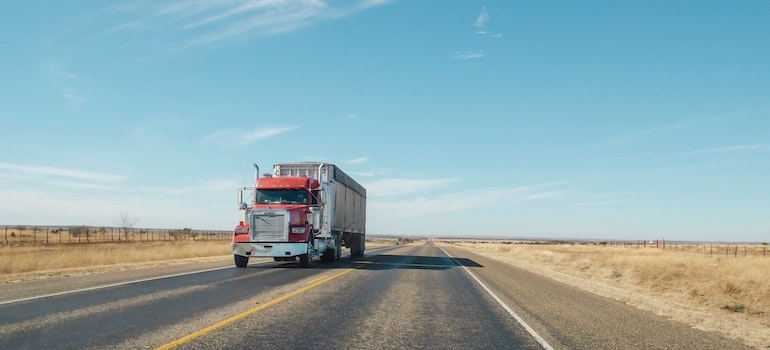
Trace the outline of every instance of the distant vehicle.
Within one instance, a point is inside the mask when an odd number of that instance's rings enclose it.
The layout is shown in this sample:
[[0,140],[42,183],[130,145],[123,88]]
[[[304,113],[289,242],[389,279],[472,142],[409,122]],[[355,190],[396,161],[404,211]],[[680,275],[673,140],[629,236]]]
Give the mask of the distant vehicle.
[[[309,266],[314,257],[321,256],[321,261],[330,262],[339,260],[343,246],[350,248],[351,256],[363,256],[365,249],[366,189],[333,164],[309,162],[274,164],[273,173],[258,177],[259,169],[255,163],[256,179],[254,187],[245,187],[238,190],[238,199],[243,215],[242,221],[234,228],[231,247],[236,267],[246,267],[250,257],[273,257],[275,261],[298,261],[303,268]],[[250,193],[247,204],[244,199],[246,193]]]

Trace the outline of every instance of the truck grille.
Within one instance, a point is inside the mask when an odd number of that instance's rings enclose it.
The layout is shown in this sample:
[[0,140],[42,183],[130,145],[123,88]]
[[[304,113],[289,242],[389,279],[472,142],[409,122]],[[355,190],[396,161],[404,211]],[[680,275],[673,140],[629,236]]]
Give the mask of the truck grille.
[[288,241],[288,226],[289,214],[287,211],[279,210],[270,210],[268,211],[253,211],[251,217],[251,241],[262,242],[283,242]]

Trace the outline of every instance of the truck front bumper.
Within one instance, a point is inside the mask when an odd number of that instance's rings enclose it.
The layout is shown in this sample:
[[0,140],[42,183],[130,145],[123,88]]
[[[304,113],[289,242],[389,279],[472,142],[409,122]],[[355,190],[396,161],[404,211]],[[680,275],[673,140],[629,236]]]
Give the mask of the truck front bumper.
[[250,257],[290,257],[302,255],[307,253],[308,245],[307,243],[288,243],[284,242],[278,243],[263,243],[243,242],[235,243],[231,243],[231,252],[235,255]]

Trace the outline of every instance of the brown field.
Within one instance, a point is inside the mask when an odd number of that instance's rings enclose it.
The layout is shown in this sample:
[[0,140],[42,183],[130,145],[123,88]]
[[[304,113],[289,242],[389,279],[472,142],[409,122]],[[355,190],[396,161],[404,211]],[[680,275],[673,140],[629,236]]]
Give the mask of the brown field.
[[229,241],[200,241],[187,240],[179,241],[101,243],[67,244],[40,244],[6,245],[0,246],[0,282],[76,274],[91,273],[119,269],[124,269],[180,263],[189,259],[230,258]]
[[625,303],[693,326],[700,329],[719,332],[728,337],[742,340],[753,347],[770,348],[770,258],[761,254],[762,248],[757,249],[760,253],[743,255],[741,248],[736,258],[732,249],[726,255],[723,247],[722,255],[713,255],[702,247],[680,247],[676,250],[635,247],[612,247],[597,245],[572,245],[520,244],[460,242],[449,242],[475,252]]

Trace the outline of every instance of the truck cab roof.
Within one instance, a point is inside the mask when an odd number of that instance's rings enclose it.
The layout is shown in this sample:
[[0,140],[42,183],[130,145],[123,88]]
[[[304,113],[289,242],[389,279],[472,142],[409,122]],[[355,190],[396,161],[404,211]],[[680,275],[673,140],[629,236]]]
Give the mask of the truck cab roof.
[[304,177],[265,177],[257,179],[256,186],[257,189],[287,189],[291,188],[298,189],[315,189],[319,187],[319,182],[315,179]]

